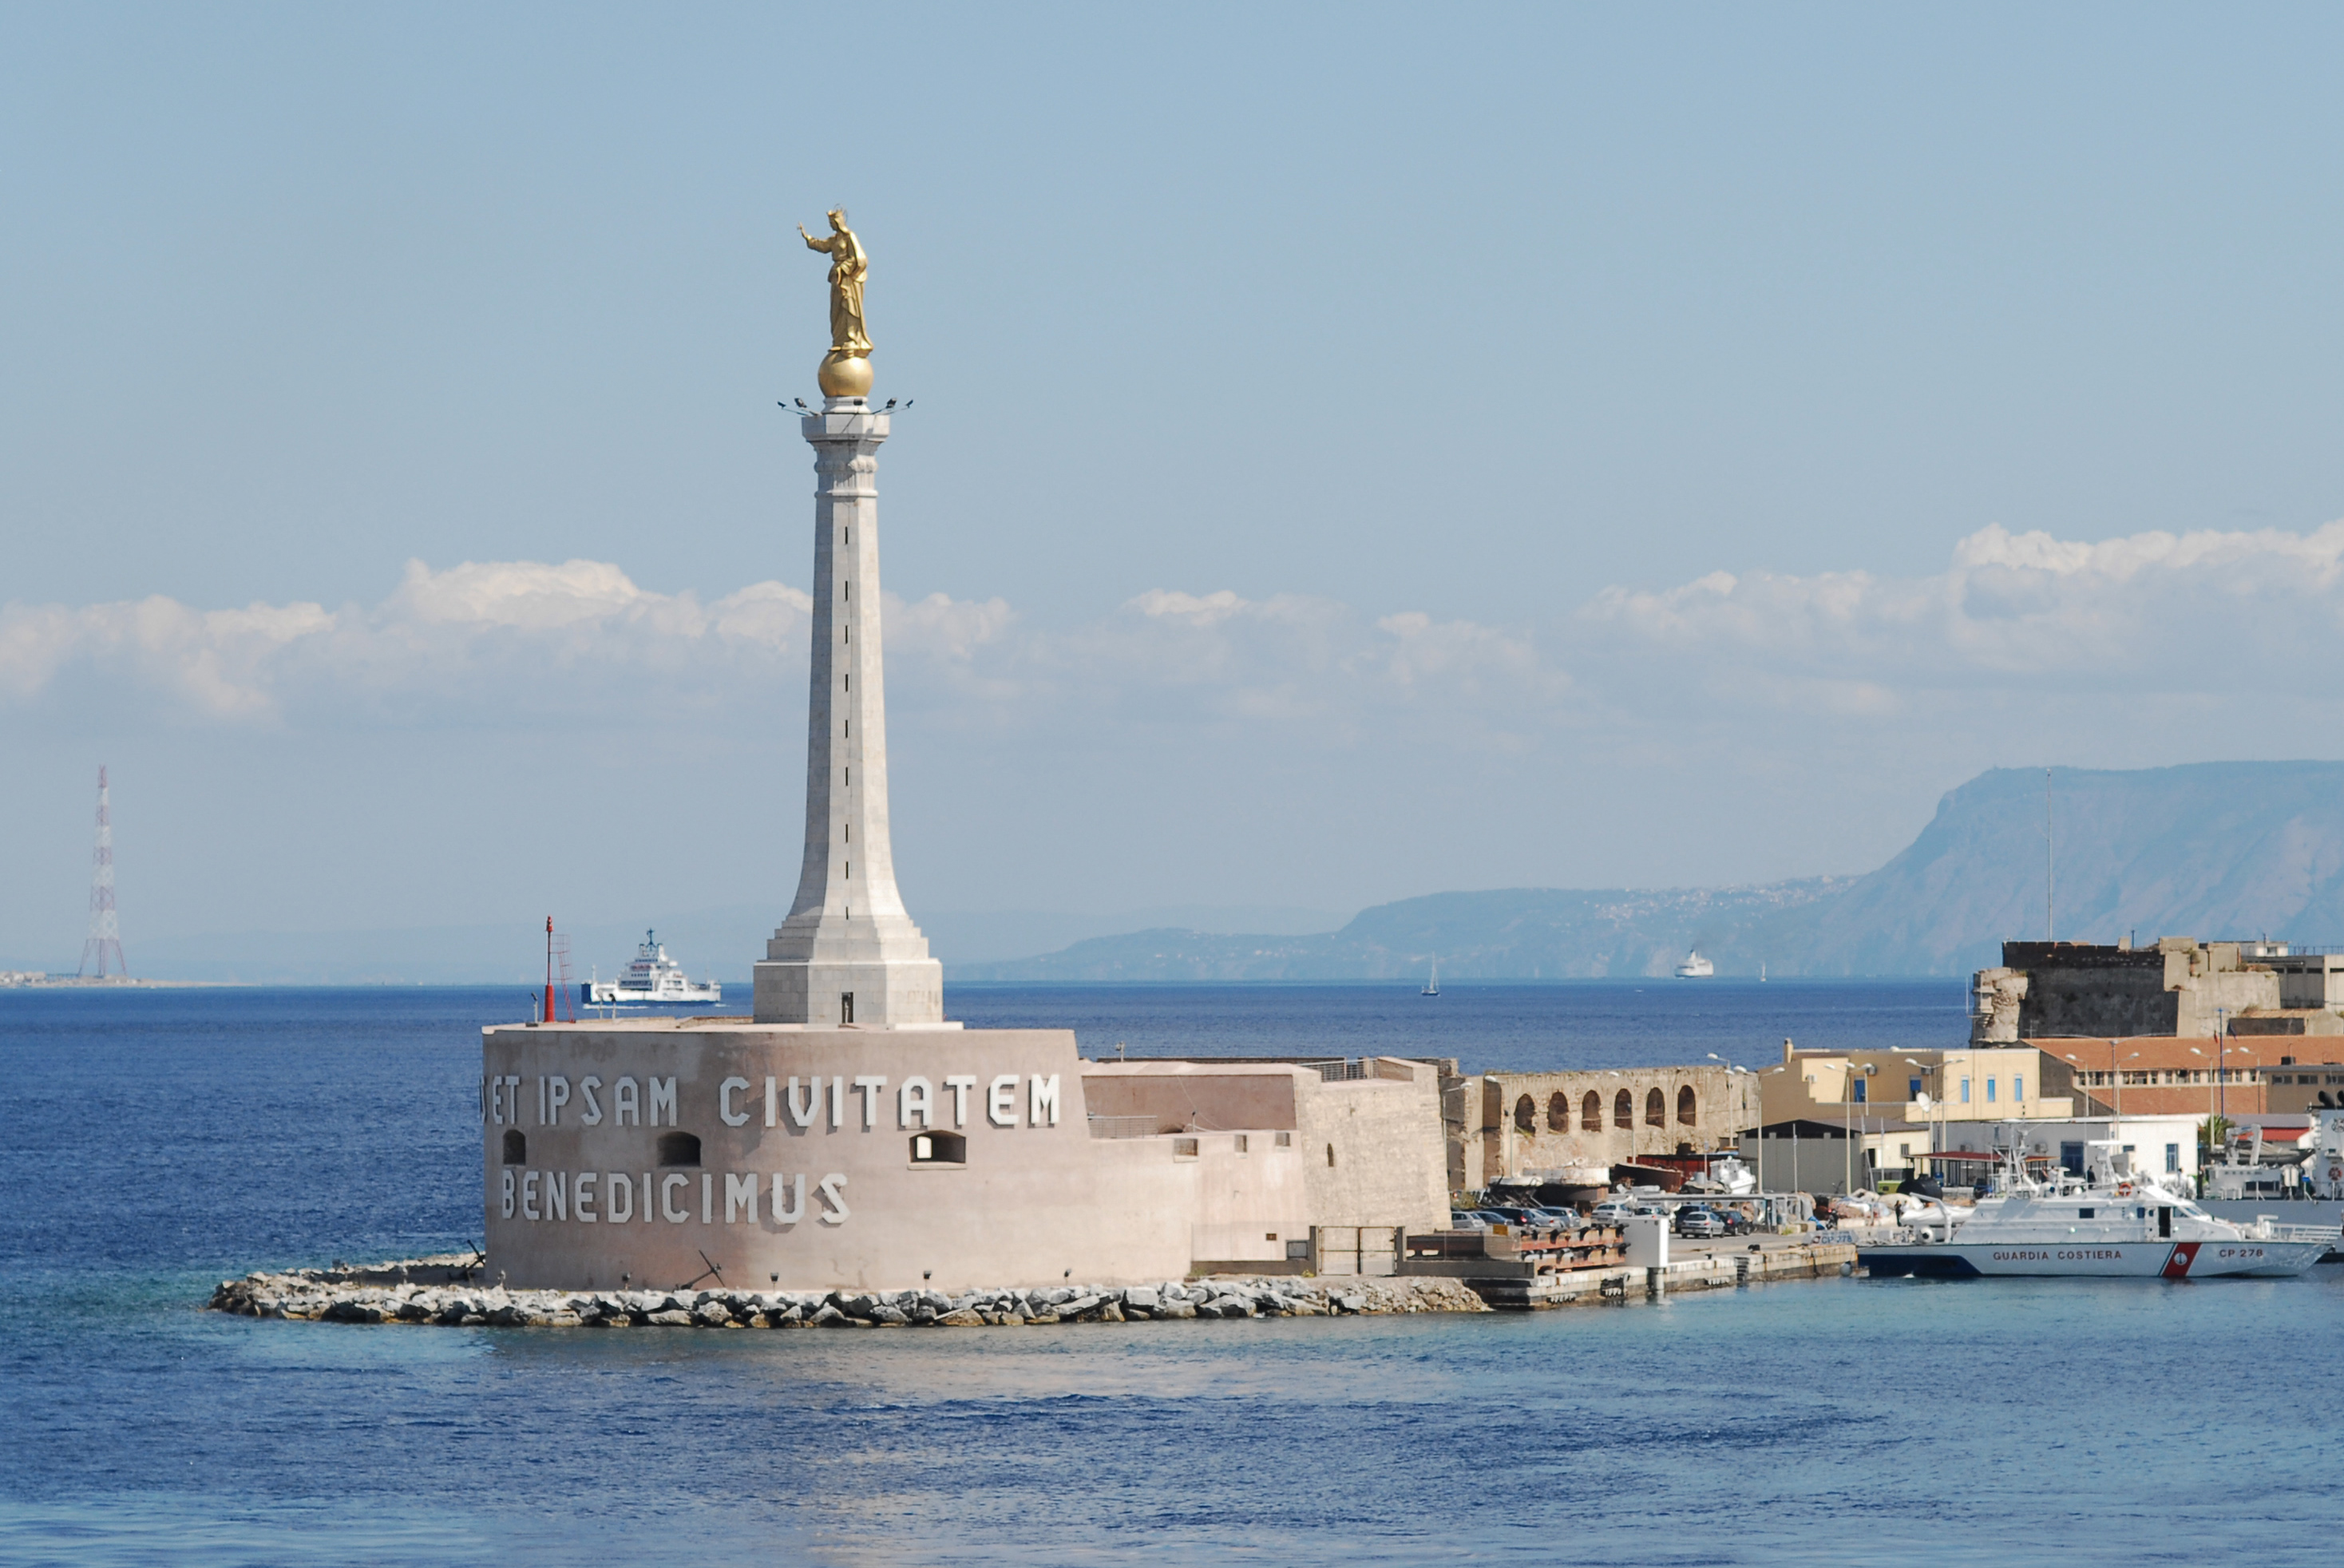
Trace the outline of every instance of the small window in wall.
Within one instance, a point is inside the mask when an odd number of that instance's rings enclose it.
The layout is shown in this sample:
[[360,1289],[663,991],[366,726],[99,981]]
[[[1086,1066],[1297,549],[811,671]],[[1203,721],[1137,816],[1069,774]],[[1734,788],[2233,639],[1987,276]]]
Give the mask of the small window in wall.
[[1198,1157],[1198,1138],[1192,1137],[1177,1137],[1173,1139],[1173,1153],[1175,1158],[1194,1159]]
[[1923,1092],[1923,1080],[1918,1077],[1908,1078],[1908,1098],[1917,1100]]
[[660,1135],[657,1145],[658,1164],[662,1167],[699,1167],[702,1162],[701,1141],[697,1135],[680,1131],[672,1131]]
[[1536,1111],[1534,1100],[1529,1095],[1522,1095],[1517,1101],[1513,1110],[1513,1122],[1517,1130],[1525,1133],[1534,1133],[1536,1129]]
[[1689,1086],[1680,1087],[1677,1098],[1676,1118],[1680,1125],[1692,1126],[1697,1123],[1697,1098],[1694,1089]]
[[854,1020],[854,998],[853,993],[842,993],[840,1002],[840,1020],[842,1024],[853,1024]]
[[1967,1077],[1964,1077],[1960,1080],[1959,1096],[1959,1102],[1965,1104],[1971,1103],[1971,1080]]
[[1850,1099],[1855,1103],[1866,1103],[1868,1098],[1868,1079],[1859,1076],[1851,1077],[1851,1089]]
[[1662,1090],[1656,1087],[1648,1092],[1645,1104],[1645,1121],[1648,1126],[1658,1128],[1665,1127],[1667,1119],[1666,1099]]
[[1234,1135],[1234,1151],[1241,1156],[1249,1153],[1248,1139],[1248,1135],[1241,1133]]
[[1581,1129],[1585,1132],[1599,1132],[1604,1128],[1601,1098],[1597,1092],[1590,1091],[1584,1096],[1581,1106]]
[[1281,1148],[1288,1148],[1292,1147],[1292,1133],[1288,1131],[1279,1131],[1275,1134],[1275,1147]]
[[1614,1126],[1623,1129],[1632,1129],[1634,1125],[1634,1101],[1631,1091],[1622,1088],[1615,1097],[1613,1107]]
[[912,1164],[965,1165],[965,1136],[951,1132],[929,1131],[914,1135],[909,1142]]
[[527,1158],[525,1135],[518,1129],[509,1129],[503,1134],[502,1146],[502,1162],[507,1165],[526,1165]]
[[1548,1128],[1558,1134],[1569,1131],[1570,1099],[1566,1094],[1559,1091],[1551,1096],[1547,1109]]
[[1995,1103],[1996,1099],[1997,1080],[1989,1077],[1985,1081],[1985,1099],[1987,1103]]
[[2180,1151],[2181,1146],[2177,1143],[2168,1143],[2165,1148],[2165,1171],[2169,1174],[2177,1174],[2180,1170]]
[[2026,1098],[2023,1076],[2015,1076],[2013,1081],[2013,1098],[2015,1101],[2023,1101]]

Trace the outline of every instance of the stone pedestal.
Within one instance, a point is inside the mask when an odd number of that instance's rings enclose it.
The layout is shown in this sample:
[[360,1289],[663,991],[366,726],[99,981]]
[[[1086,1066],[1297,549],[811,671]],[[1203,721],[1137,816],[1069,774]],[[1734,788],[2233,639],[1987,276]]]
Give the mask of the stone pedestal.
[[814,450],[817,477],[804,845],[800,884],[789,915],[768,944],[767,960],[754,966],[755,1020],[838,1027],[935,1027],[943,1021],[941,966],[904,906],[893,869],[888,806],[875,457],[891,427],[888,414],[870,410],[860,397],[834,397],[802,422],[802,433]]

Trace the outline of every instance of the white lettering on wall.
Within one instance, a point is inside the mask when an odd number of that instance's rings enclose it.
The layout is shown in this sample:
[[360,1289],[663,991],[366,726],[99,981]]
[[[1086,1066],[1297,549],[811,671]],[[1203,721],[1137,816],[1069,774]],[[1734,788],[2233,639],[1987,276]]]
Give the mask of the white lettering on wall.
[[1039,1075],[1032,1075],[1029,1085],[1028,1126],[1057,1126],[1060,1091],[1060,1077],[1055,1074],[1045,1078]]
[[599,1077],[589,1076],[581,1079],[581,1090],[586,1106],[581,1118],[586,1126],[599,1126],[603,1118],[603,1113],[596,1093],[603,1082]]
[[701,1222],[704,1225],[713,1223],[713,1177],[712,1173],[703,1172],[701,1180],[702,1190],[701,1199]]
[[669,1127],[677,1127],[677,1103],[676,1078],[672,1076],[664,1079],[654,1077],[648,1078],[650,1092],[650,1110],[649,1126],[658,1126],[660,1112],[662,1107],[667,1110]]
[[755,1173],[738,1175],[728,1172],[725,1177],[725,1224],[734,1224],[737,1212],[745,1209],[748,1221],[753,1224],[756,1223],[759,1180]]
[[608,1217],[611,1223],[622,1224],[630,1221],[634,1218],[633,1187],[631,1179],[623,1173],[610,1173],[607,1179]]
[[559,1221],[567,1219],[567,1173],[559,1171],[544,1172],[543,1197],[545,1207],[545,1218],[550,1220]]
[[645,1223],[652,1223],[655,1218],[652,1208],[652,1177],[651,1173],[646,1172],[643,1177],[642,1213]]
[[682,1174],[670,1174],[662,1179],[660,1185],[660,1206],[662,1218],[672,1223],[684,1223],[689,1218],[688,1212],[673,1207],[672,1195],[676,1188],[689,1186],[689,1178]]
[[541,1075],[535,1078],[538,1106],[538,1125],[541,1127],[548,1125],[547,1093],[547,1081],[544,1076]]
[[541,1217],[536,1206],[539,1174],[535,1169],[524,1169],[521,1185],[521,1214],[524,1219],[532,1221],[538,1220]]
[[1007,1128],[1016,1126],[1015,1097],[1018,1080],[1015,1073],[995,1077],[990,1084],[987,1111],[989,1122],[997,1127]]
[[801,1103],[799,1097],[799,1079],[793,1075],[787,1081],[787,1103],[791,1120],[801,1129],[809,1128],[813,1125],[820,1111],[823,1096],[822,1083],[819,1077],[810,1080],[805,1099]]
[[888,1081],[884,1077],[859,1075],[854,1079],[854,1087],[863,1096],[863,1130],[873,1130],[875,1126],[875,1108],[878,1095],[883,1092]]
[[747,1090],[751,1087],[748,1078],[737,1077],[727,1077],[720,1086],[720,1118],[727,1127],[738,1127],[745,1125],[750,1118],[749,1112],[733,1108],[733,1096]]
[[485,1125],[490,1120],[489,1108],[488,1080],[484,1075],[479,1083],[479,1107],[481,1122]]
[[802,1172],[794,1177],[792,1195],[785,1206],[783,1199],[785,1178],[777,1173],[772,1176],[771,1215],[773,1221],[779,1225],[793,1225],[803,1219],[806,1179]]
[[555,1076],[548,1080],[550,1117],[549,1125],[560,1126],[560,1113],[561,1108],[571,1098],[571,1084],[566,1077]]
[[631,1075],[619,1077],[615,1086],[613,1104],[613,1126],[642,1125],[638,1082]]
[[900,1087],[898,1096],[899,1127],[907,1129],[914,1125],[914,1117],[917,1118],[917,1125],[924,1128],[932,1125],[932,1086],[924,1077],[914,1076],[905,1079]]
[[970,1075],[953,1075],[943,1078],[944,1084],[952,1090],[954,1098],[954,1116],[953,1124],[955,1128],[965,1128],[967,1124],[968,1096],[977,1083],[976,1077]]
[[827,1206],[820,1217],[823,1223],[834,1226],[843,1224],[849,1217],[850,1212],[843,1198],[843,1189],[848,1179],[842,1173],[830,1173],[823,1176],[818,1185],[818,1191]]
[[764,1080],[764,1127],[771,1129],[778,1125],[777,1078],[769,1074]]
[[573,1180],[573,1202],[578,1219],[582,1223],[595,1223],[598,1218],[594,1211],[595,1196],[592,1189],[599,1179],[596,1172],[580,1172]]
[[832,1080],[830,1100],[830,1127],[833,1131],[843,1128],[844,1117],[844,1080],[843,1077],[834,1077]]
[[500,1216],[509,1220],[514,1217],[516,1203],[516,1179],[513,1168],[505,1167],[502,1173]]

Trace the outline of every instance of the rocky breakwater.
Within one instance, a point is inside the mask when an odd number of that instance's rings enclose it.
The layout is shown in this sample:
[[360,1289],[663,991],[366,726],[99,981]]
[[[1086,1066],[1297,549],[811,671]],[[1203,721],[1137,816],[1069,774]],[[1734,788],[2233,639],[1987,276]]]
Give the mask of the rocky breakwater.
[[1137,1287],[1068,1285],[1024,1290],[753,1291],[721,1288],[599,1291],[515,1290],[470,1281],[417,1282],[446,1267],[446,1259],[354,1270],[262,1272],[219,1283],[208,1304],[211,1310],[255,1317],[339,1322],[457,1326],[754,1329],[1015,1326],[1072,1322],[1488,1311],[1483,1300],[1457,1280],[1434,1279],[1217,1278]]

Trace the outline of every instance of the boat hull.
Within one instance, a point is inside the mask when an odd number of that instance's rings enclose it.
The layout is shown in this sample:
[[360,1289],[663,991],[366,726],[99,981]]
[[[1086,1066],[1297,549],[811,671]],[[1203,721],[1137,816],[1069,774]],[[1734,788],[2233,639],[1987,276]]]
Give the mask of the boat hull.
[[681,989],[653,990],[629,987],[611,983],[589,984],[581,986],[584,1001],[589,1006],[651,1006],[714,1004],[722,1001],[721,985],[692,986]]
[[2190,1280],[2214,1278],[2286,1278],[2300,1275],[2318,1263],[2327,1249],[2325,1242],[2210,1239],[2199,1241],[2162,1240],[2046,1243],[1919,1243],[1858,1249],[1858,1261],[1875,1278],[1965,1279],[2006,1277],[2062,1277]]

